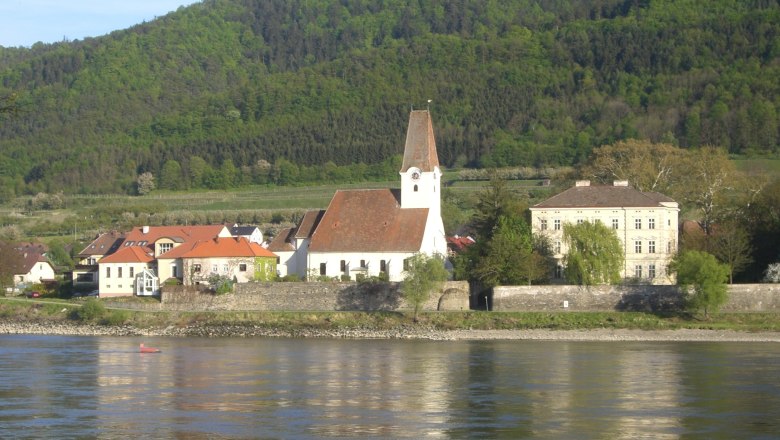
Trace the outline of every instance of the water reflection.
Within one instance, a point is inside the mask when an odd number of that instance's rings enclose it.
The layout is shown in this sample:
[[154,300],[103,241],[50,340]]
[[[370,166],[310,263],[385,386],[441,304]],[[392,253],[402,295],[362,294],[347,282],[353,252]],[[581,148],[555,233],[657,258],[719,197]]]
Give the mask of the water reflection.
[[73,338],[0,336],[0,425],[0,437],[179,438],[531,438],[773,438],[780,429],[780,389],[776,380],[780,371],[780,347],[776,344],[702,343],[618,343],[515,341],[479,341],[467,342],[161,338],[147,342],[163,349],[161,354],[138,354],[138,340],[131,338]]

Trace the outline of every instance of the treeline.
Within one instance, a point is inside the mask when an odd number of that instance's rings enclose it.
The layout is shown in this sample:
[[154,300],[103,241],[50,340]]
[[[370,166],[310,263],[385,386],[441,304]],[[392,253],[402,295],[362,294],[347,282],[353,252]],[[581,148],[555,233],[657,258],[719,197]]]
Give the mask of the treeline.
[[150,173],[161,182],[169,162],[181,165],[184,187],[219,187],[219,175],[199,182],[187,176],[190,161],[199,156],[213,170],[235,167],[241,175],[237,182],[258,181],[257,164],[300,168],[297,179],[268,181],[279,184],[308,182],[324,168],[351,166],[335,174],[366,180],[380,172],[355,170],[379,166],[402,152],[409,108],[430,104],[441,162],[447,167],[566,166],[580,164],[594,147],[633,137],[685,147],[719,145],[734,154],[778,154],[780,93],[780,5],[775,1],[592,0],[579,2],[518,0],[497,2],[470,0],[449,1],[289,0],[207,0],[157,19],[104,37],[25,48],[0,48],[0,97],[15,93],[18,111],[0,115],[0,183],[6,196],[47,192],[133,192],[141,174]]

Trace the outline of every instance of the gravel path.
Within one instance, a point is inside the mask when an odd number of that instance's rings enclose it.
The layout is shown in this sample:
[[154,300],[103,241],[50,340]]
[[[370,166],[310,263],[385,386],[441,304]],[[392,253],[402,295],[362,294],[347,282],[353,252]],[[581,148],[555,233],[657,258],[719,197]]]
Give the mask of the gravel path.
[[142,329],[131,327],[114,327],[57,323],[5,322],[0,324],[0,334],[80,335],[87,336],[184,336],[207,337],[291,337],[320,338],[387,339],[462,340],[551,340],[574,341],[721,341],[744,342],[780,342],[780,332],[748,332],[709,330],[636,330],[614,329],[566,330],[456,330],[448,331],[412,326],[388,330],[348,329],[325,330],[321,329],[303,329],[291,331],[250,326],[201,326]]

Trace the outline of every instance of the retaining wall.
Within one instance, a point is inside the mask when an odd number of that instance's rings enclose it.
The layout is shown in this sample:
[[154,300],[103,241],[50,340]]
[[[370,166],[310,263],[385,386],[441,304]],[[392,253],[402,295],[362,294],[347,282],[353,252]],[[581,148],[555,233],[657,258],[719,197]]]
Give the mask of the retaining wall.
[[[164,286],[161,296],[161,301],[158,310],[182,311],[231,310],[266,311],[386,311],[412,310],[412,306],[403,300],[398,283],[358,283],[298,282],[275,283],[246,283],[236,284],[233,293],[218,295],[196,291],[182,286]],[[467,282],[447,282],[440,291],[432,295],[421,309],[429,311],[444,310],[448,311],[469,310],[469,291]]]
[[[615,310],[657,312],[678,310],[682,305],[682,296],[676,286],[602,286],[586,287],[565,285],[567,286],[502,286],[494,288],[491,300],[491,311],[611,311]],[[719,310],[734,312],[757,312],[780,311],[780,284],[745,284],[743,285],[729,285],[729,301]]]

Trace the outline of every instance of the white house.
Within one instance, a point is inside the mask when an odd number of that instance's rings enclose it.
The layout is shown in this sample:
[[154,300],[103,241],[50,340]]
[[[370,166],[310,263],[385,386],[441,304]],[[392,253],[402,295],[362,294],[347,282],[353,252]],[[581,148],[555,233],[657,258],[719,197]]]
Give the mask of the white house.
[[283,277],[289,275],[296,275],[301,279],[307,278],[307,261],[309,244],[314,230],[319,223],[326,210],[307,211],[297,227],[284,229],[279,232],[269,244],[268,249],[278,256],[279,262],[277,268],[278,276]]
[[627,181],[616,181],[611,185],[592,186],[587,180],[576,182],[575,186],[530,208],[534,232],[546,235],[550,240],[558,264],[554,278],[562,282],[564,269],[562,261],[568,249],[563,241],[563,225],[567,223],[600,222],[614,230],[623,244],[625,261],[621,276],[627,279],[634,279],[639,282],[657,284],[674,284],[674,278],[667,274],[667,267],[677,248],[679,207],[677,202],[666,196],[655,192],[643,192],[630,187]]
[[234,237],[242,237],[247,238],[250,242],[259,244],[263,245],[263,236],[262,232],[259,227],[255,226],[239,226],[238,224],[234,224],[230,229],[230,234]]
[[[428,110],[418,110],[410,113],[402,166],[400,171],[401,189],[345,190],[337,191],[324,213],[312,214],[307,225],[302,224],[296,232],[295,239],[299,244],[297,257],[305,257],[307,275],[323,276],[337,278],[347,275],[353,280],[360,274],[367,276],[386,275],[390,281],[402,281],[404,274],[404,261],[417,253],[446,256],[447,248],[440,208],[441,175],[430,114]],[[300,273],[300,261],[295,261],[296,272]],[[306,252],[299,252],[307,244]]]
[[55,272],[53,267],[46,257],[42,254],[31,251],[20,251],[21,263],[19,273],[14,274],[14,284],[24,284],[48,282],[55,280]]

